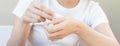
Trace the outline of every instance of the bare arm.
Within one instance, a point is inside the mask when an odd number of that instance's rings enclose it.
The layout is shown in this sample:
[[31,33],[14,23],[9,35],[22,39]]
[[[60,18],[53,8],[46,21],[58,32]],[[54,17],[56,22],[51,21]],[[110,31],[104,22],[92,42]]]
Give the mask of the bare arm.
[[38,23],[39,21],[39,23],[43,21],[45,21],[45,19],[52,19],[53,17],[53,13],[50,9],[36,1],[33,1],[27,9],[23,16],[21,17],[23,18],[19,18],[15,16],[15,18],[13,30],[12,34],[7,44],[7,46],[25,46],[27,38],[28,38],[31,28],[30,22],[31,23]]
[[11,37],[8,42],[7,46],[25,46],[26,39],[28,38],[31,27],[32,26],[28,23],[27,23],[15,16],[15,18],[13,30],[11,36]]
[[86,30],[85,28],[84,31],[80,31],[77,33],[79,37],[83,39],[87,44],[88,42],[88,45],[93,46],[120,46],[116,39],[115,38],[113,34],[111,29],[110,28],[109,24],[106,23],[102,24],[101,24],[96,27],[95,30],[90,28],[89,26]]
[[120,46],[116,39],[115,38],[113,34],[111,29],[110,28],[110,27],[108,23],[103,23],[99,25],[94,29],[90,27],[81,21],[78,20],[73,18],[74,17],[67,16],[65,17],[56,19],[52,21],[54,25],[55,26],[51,26],[54,28],[49,28],[49,27],[46,23],[45,28],[49,31],[50,31],[49,39],[52,40],[52,41],[61,39],[71,34],[75,33],[77,35],[90,46]]

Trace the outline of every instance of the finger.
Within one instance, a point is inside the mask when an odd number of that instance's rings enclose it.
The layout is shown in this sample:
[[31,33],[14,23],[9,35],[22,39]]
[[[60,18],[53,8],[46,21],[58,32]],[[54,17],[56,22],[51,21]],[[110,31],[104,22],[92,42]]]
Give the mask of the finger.
[[49,33],[53,30],[54,26],[54,25],[48,22],[46,22],[44,26],[45,28],[48,32]]
[[61,32],[55,32],[57,33],[50,34],[48,38],[53,41],[63,38],[63,33]]
[[44,28],[48,31],[47,32],[50,32],[47,30],[49,30],[48,24],[49,25],[46,21],[44,24]]
[[39,11],[40,16],[47,19],[52,20],[53,16],[51,16],[45,13],[46,12]]
[[64,18],[62,16],[61,18],[57,18],[52,20],[53,25],[59,24],[60,23],[64,21]]
[[53,26],[53,27],[50,32],[51,33],[59,32],[60,30],[64,30],[63,26],[64,28],[64,23],[60,23],[58,24]]
[[45,20],[45,18],[39,16],[30,12],[29,11],[26,15],[28,16],[26,17],[29,17],[33,19],[37,20],[37,22],[44,22]]
[[42,17],[39,17],[38,22],[44,22],[46,19]]
[[49,31],[48,24],[46,21],[44,24],[45,34],[46,32],[47,36],[49,36],[49,32],[48,29]]
[[51,16],[42,11],[31,7],[30,9],[29,7],[29,11],[35,14],[44,18],[51,19],[54,17],[52,16]]
[[41,17],[40,18],[42,19],[39,19],[43,22],[47,21],[46,20],[45,18]]
[[45,18],[43,18],[33,13],[29,12],[27,12],[27,16],[31,18],[35,19],[39,22],[45,21]]
[[40,16],[40,17],[46,19],[44,18],[52,19],[53,17],[47,14],[40,10],[36,9],[32,7],[31,6],[28,10],[32,13],[37,15]]
[[26,14],[26,16],[31,17],[29,18],[39,19],[39,16],[29,11],[27,11]]
[[24,16],[21,18],[25,19],[23,20],[29,23],[36,23],[38,21],[35,19],[31,18],[27,16]]
[[39,16],[41,11],[31,6],[31,7],[28,8],[28,11]]
[[37,1],[33,1],[35,2],[33,3],[35,8],[39,9],[39,10],[43,11],[48,14],[52,16],[53,16],[53,14],[54,12],[42,4]]

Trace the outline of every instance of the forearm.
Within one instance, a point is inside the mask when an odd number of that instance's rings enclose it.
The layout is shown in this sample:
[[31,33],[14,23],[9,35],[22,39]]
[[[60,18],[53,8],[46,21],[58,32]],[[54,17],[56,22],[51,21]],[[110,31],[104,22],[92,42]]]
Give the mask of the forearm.
[[21,20],[17,18],[16,18],[13,29],[13,31],[9,40],[7,46],[25,46],[25,43],[29,35],[29,34],[31,27],[28,23],[26,23]]
[[79,29],[82,31],[79,31],[78,30],[77,35],[81,38],[87,43],[89,44],[87,45],[94,46],[119,46],[118,42],[114,39],[105,35],[104,35],[101,33],[100,33],[89,27],[87,27],[87,28],[83,30]]

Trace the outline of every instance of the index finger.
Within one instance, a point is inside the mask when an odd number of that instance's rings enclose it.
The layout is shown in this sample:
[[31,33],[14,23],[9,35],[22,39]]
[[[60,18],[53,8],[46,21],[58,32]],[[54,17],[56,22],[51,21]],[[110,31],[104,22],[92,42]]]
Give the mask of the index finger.
[[53,16],[54,14],[52,13],[55,13],[46,6],[41,3],[37,2],[39,1],[34,1],[33,3],[35,8],[44,12],[49,15]]

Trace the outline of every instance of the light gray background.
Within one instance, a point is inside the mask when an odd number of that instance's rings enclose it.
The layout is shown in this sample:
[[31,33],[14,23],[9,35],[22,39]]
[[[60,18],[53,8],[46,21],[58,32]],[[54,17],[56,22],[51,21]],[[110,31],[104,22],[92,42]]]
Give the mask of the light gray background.
[[[111,26],[113,31],[115,34],[115,35],[120,42],[120,35],[119,37],[120,33],[120,0],[94,0],[100,2],[100,4],[106,13],[110,21]],[[13,23],[13,17],[12,13],[11,13],[17,3],[18,0],[0,0],[0,25],[12,25]],[[1,37],[1,36],[0,35],[0,37]]]

